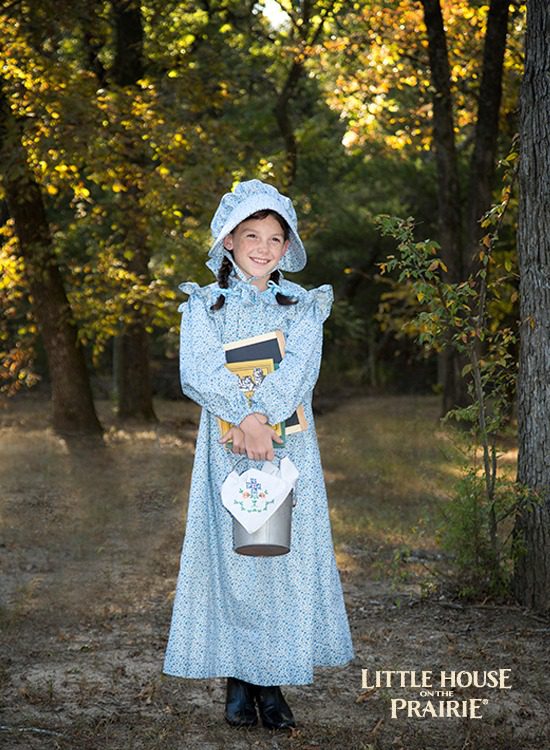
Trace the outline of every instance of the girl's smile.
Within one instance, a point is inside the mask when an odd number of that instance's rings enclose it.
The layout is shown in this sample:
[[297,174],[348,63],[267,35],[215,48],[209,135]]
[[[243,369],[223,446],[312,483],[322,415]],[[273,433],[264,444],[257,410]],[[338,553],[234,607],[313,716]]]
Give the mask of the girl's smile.
[[283,228],[273,216],[269,215],[263,219],[248,219],[239,224],[224,240],[224,247],[233,252],[234,261],[248,277],[261,277],[252,281],[260,290],[266,290],[268,277],[276,267],[289,246],[289,241],[285,240]]

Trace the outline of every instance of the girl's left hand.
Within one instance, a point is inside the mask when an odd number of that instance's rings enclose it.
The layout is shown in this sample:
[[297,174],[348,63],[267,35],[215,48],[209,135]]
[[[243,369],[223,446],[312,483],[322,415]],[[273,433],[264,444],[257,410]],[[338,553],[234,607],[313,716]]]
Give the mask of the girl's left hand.
[[225,444],[230,441],[232,441],[232,452],[236,454],[242,454],[246,453],[244,432],[238,426],[232,426],[223,436],[219,441],[221,444]]
[[240,428],[244,434],[245,445],[246,453],[249,459],[258,461],[263,460],[273,461],[274,456],[273,442],[282,444],[282,440],[277,434],[274,429],[267,424],[267,416],[254,413],[247,416],[240,424]]

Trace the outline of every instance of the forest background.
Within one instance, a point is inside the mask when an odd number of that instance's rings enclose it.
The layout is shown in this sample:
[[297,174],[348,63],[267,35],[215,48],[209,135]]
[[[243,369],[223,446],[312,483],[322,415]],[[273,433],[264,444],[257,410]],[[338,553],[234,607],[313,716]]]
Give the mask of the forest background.
[[[479,221],[501,188],[497,164],[510,153],[518,124],[518,98],[523,59],[524,8],[521,3],[439,2],[233,2],[25,2],[5,2],[1,21],[3,186],[1,269],[2,390],[8,393],[47,377],[46,347],[54,390],[54,418],[59,428],[94,424],[93,414],[75,417],[87,401],[74,387],[91,376],[95,394],[114,398],[121,416],[154,417],[151,393],[177,397],[178,283],[188,279],[209,284],[213,276],[204,266],[211,217],[220,197],[239,180],[256,177],[274,183],[294,199],[310,260],[305,271],[292,279],[310,286],[331,282],[337,300],[328,325],[321,386],[327,390],[354,387],[363,392],[443,392],[442,412],[465,399],[445,357],[417,343],[411,317],[421,304],[411,288],[381,276],[379,265],[394,248],[394,239],[381,236],[374,219],[380,213],[415,217],[418,236],[439,240],[450,280],[459,281],[469,274],[481,232]],[[517,319],[515,259],[516,200],[513,193],[492,254],[510,272],[489,312],[493,329]],[[88,375],[79,361],[62,356],[62,338],[83,348]],[[61,415],[55,401],[70,399],[71,390],[76,396]],[[59,332],[58,321],[67,321],[69,331]]]
[[[549,744],[545,715],[550,556],[548,340],[548,228],[549,18],[546,0],[520,2],[463,0],[266,2],[136,0],[1,0],[0,5],[0,388],[2,392],[0,476],[3,653],[0,662],[5,697],[1,731],[13,748],[155,748],[264,746],[220,724],[224,685],[167,681],[160,672],[184,519],[199,409],[180,395],[178,376],[179,283],[213,281],[205,265],[210,220],[221,195],[242,179],[260,178],[275,184],[295,202],[310,263],[292,279],[309,287],[330,282],[337,298],[326,328],[323,368],[314,403],[337,555],[357,657],[341,671],[317,676],[315,687],[289,686],[303,728],[279,740],[281,747],[386,750],[541,748]],[[483,720],[388,721],[388,691],[360,691],[357,675],[362,666],[437,664],[481,669],[513,668],[514,690],[491,703]],[[439,421],[451,409],[459,418],[461,431]],[[102,439],[79,442],[83,432]]]

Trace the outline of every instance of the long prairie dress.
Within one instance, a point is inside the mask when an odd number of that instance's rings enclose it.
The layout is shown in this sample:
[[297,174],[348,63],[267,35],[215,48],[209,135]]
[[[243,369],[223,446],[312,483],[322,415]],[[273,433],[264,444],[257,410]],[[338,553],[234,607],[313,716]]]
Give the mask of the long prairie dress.
[[[202,287],[190,282],[179,286],[190,298],[181,307],[180,375],[183,392],[203,407],[197,439],[184,540],[163,670],[165,674],[190,678],[235,677],[257,685],[312,684],[314,667],[344,665],[355,656],[333,546],[325,487],[311,404],[321,360],[323,323],[331,309],[333,294],[329,284],[309,291],[285,279],[263,291],[233,278],[227,291],[214,284]],[[309,426],[304,432],[287,435],[285,450],[300,472],[295,489],[296,504],[293,510],[291,552],[277,557],[244,556],[232,551],[232,517],[223,506],[219,489],[239,458],[220,445],[217,417],[238,425],[250,411],[265,413],[272,425],[291,416],[301,403]],[[277,330],[284,331],[287,352],[277,371],[267,375],[250,402],[238,387],[238,378],[225,367],[224,343]],[[277,290],[298,299],[297,305],[281,306],[275,299]],[[222,292],[226,298],[224,306],[216,312],[209,309]],[[262,464],[243,459],[238,471]]]

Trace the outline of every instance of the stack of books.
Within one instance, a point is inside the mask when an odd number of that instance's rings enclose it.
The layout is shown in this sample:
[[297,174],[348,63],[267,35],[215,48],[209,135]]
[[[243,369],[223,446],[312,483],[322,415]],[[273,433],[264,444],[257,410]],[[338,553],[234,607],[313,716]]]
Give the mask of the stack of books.
[[[250,400],[256,389],[263,382],[264,378],[277,369],[285,355],[285,339],[282,331],[277,330],[265,334],[228,343],[224,347],[228,369],[238,376],[240,388]],[[271,426],[285,442],[286,435],[303,431],[308,428],[302,404],[295,411],[285,422]],[[232,425],[224,420],[218,419],[222,437]]]

